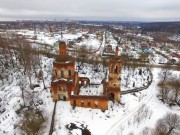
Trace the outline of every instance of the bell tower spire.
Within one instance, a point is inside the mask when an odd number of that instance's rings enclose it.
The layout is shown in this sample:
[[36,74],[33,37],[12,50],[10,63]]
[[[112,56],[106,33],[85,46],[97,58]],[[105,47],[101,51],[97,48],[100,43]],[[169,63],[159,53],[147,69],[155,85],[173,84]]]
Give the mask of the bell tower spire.
[[65,56],[67,53],[66,43],[64,41],[60,41],[59,44],[59,53],[61,56]]
[[118,57],[118,46],[116,46],[115,57]]

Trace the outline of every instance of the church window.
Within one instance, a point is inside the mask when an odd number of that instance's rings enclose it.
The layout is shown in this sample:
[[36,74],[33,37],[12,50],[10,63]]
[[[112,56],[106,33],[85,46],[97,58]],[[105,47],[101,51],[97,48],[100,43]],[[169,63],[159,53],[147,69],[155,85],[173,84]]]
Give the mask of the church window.
[[61,77],[61,71],[59,69],[58,73],[58,77]]
[[66,91],[66,87],[65,85],[63,90]]
[[91,106],[91,102],[89,101],[87,105],[89,108]]
[[114,73],[118,73],[118,66],[115,66]]
[[95,108],[98,108],[98,101],[95,101]]
[[62,86],[59,86],[59,91],[62,91]]
[[61,70],[61,77],[64,78],[64,72],[65,71]]
[[81,101],[81,107],[85,106],[84,105],[84,101]]
[[68,70],[68,75],[71,76],[71,70]]

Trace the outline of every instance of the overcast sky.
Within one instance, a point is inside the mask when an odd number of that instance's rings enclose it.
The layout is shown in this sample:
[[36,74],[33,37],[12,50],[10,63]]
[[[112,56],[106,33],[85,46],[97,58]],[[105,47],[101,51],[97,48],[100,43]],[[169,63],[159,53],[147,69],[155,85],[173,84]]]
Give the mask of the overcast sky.
[[11,20],[35,19],[42,20],[55,20],[53,19],[59,20],[63,19],[78,20],[97,20],[120,21],[180,21],[180,0],[0,0],[0,21]]

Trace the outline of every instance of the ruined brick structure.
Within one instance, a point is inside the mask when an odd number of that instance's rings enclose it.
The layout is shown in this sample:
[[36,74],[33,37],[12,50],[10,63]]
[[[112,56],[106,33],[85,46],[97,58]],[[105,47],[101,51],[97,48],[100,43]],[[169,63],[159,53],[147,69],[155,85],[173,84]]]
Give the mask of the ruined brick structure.
[[96,96],[80,95],[72,95],[71,98],[70,102],[71,106],[75,107],[76,106],[88,108],[87,107],[93,108],[97,108],[105,110],[109,109],[108,108],[108,97],[106,96]]
[[75,71],[75,63],[74,58],[71,57],[67,55],[66,45],[64,41],[63,43],[62,40],[59,44],[59,55],[55,60],[53,63],[53,79],[51,83],[51,90],[53,101],[62,100],[70,100],[70,94],[77,90],[79,86],[78,79],[78,72]]
[[123,62],[119,59],[118,54],[118,47],[116,47],[115,57],[109,60],[109,70],[108,81],[108,85],[107,92],[110,99],[113,100],[120,101],[120,93],[121,79],[122,63]]
[[108,102],[109,100],[113,100],[120,101],[120,89],[121,75],[122,63],[120,59],[118,57],[118,47],[116,47],[116,54],[113,58],[109,60],[109,71],[108,78],[103,80],[102,82],[103,88],[103,95],[79,95],[80,87],[85,85],[89,85],[91,83],[90,82],[89,78],[85,77],[78,77],[78,73],[75,69],[75,59],[67,55],[66,45],[65,42],[60,42],[59,45],[59,55],[53,63],[53,79],[51,83],[51,90],[53,101],[63,100],[70,101],[71,106],[75,107],[76,106],[84,107],[97,108],[105,110],[109,109],[108,108]]

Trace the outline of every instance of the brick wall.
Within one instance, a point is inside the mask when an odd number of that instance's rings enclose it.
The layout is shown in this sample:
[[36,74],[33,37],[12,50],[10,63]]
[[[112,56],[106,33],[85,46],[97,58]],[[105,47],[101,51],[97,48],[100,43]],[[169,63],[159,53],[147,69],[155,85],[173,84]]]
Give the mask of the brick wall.
[[108,98],[105,96],[83,96],[77,95],[79,96],[71,95],[70,100],[71,106],[75,106],[89,108],[87,107],[92,108],[96,108],[106,110],[108,109]]

